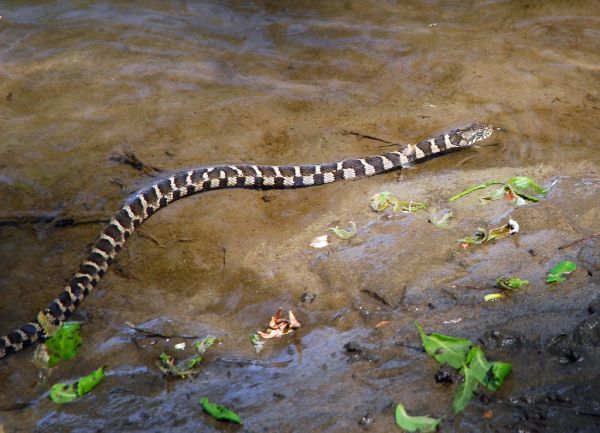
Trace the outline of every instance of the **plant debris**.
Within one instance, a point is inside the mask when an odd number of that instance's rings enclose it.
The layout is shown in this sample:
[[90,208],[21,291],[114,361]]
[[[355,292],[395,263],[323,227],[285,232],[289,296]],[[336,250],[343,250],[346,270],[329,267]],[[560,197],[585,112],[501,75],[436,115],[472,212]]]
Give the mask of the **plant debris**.
[[447,228],[451,220],[454,216],[453,212],[449,211],[444,211],[432,214],[429,219],[429,222],[439,228]]
[[524,286],[529,284],[529,280],[524,280],[517,277],[498,277],[496,280],[496,287],[503,289],[513,291],[517,290]]
[[389,192],[385,191],[374,195],[371,199],[370,205],[373,210],[377,212],[381,212],[391,206],[393,214],[400,212],[405,213],[413,213],[420,210],[424,210],[428,207],[424,203],[402,200],[393,195]]
[[322,235],[316,237],[311,241],[310,246],[318,249],[323,248],[329,245],[328,236],[326,235]]
[[82,338],[80,334],[81,323],[73,321],[67,321],[60,325],[51,337],[47,338],[42,348],[36,351],[36,359],[40,361],[47,366],[52,367],[62,360],[70,359],[74,357],[82,343]]
[[227,421],[238,424],[242,424],[241,419],[238,415],[227,407],[210,402],[207,397],[203,397],[199,402],[201,405],[204,411],[214,418],[221,421]]
[[219,341],[216,337],[209,336],[201,340],[195,342],[194,345],[198,353],[198,355],[193,356],[179,362],[177,362],[175,358],[163,352],[159,356],[159,360],[157,361],[157,365],[161,372],[166,376],[176,376],[182,378],[187,378],[192,377],[199,372],[198,366],[203,360],[204,353],[214,344]]
[[281,337],[292,332],[296,329],[300,328],[301,324],[297,321],[291,309],[288,313],[288,319],[281,319],[282,308],[279,308],[273,317],[272,316],[270,321],[266,332],[258,331],[257,330],[257,334],[264,339],[268,339]]
[[406,431],[411,432],[430,433],[435,431],[442,420],[429,417],[430,416],[412,416],[408,415],[403,405],[402,404],[398,404],[395,411],[395,419],[398,426]]
[[421,337],[425,351],[441,364],[447,363],[452,367],[460,371],[464,379],[456,391],[453,398],[453,405],[454,413],[458,413],[464,410],[473,396],[479,383],[492,392],[497,391],[503,383],[505,378],[512,370],[512,364],[496,361],[490,362],[486,359],[483,350],[478,346],[474,346],[470,340],[433,333],[427,336],[419,324],[414,322]]
[[546,283],[555,283],[562,282],[566,281],[566,275],[569,275],[577,269],[577,266],[574,262],[566,260],[568,261],[562,261],[557,264],[551,268],[546,279]]
[[328,231],[330,231],[336,236],[341,239],[347,240],[353,237],[357,234],[357,227],[355,222],[351,221],[350,224],[350,228],[348,229],[341,229],[337,226],[334,228],[329,228]]
[[502,186],[489,196],[481,198],[482,202],[497,200],[503,197],[519,206],[527,204],[527,202],[537,202],[546,197],[547,191],[533,180],[525,176],[514,176],[506,182],[491,180],[471,187],[447,199],[452,201],[478,190],[486,188],[493,185],[500,185]]
[[414,322],[421,337],[423,346],[426,352],[440,363],[446,363],[457,369],[461,368],[472,345],[471,341],[467,339],[447,336],[438,333],[426,334],[419,324]]
[[518,233],[520,228],[518,223],[514,219],[509,219],[506,225],[494,228],[489,231],[482,228],[478,228],[475,234],[472,236],[458,240],[461,247],[466,248],[470,245],[479,245],[486,242],[501,239]]
[[257,333],[250,335],[250,341],[254,347],[256,353],[260,353],[264,347],[264,341],[263,341],[258,333]]
[[502,300],[506,298],[506,295],[502,293],[491,293],[493,294],[488,294],[484,296],[484,301],[487,302],[499,300]]
[[104,367],[101,367],[89,375],[82,377],[75,382],[67,383],[58,383],[52,386],[49,394],[50,398],[54,403],[61,404],[72,402],[74,400],[81,397],[94,389],[103,379],[105,375]]

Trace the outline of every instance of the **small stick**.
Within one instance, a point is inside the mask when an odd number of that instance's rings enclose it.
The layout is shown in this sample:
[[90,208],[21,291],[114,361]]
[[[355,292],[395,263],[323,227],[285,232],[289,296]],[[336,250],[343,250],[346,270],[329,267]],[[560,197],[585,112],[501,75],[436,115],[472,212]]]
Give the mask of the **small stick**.
[[150,338],[160,338],[169,339],[173,338],[190,339],[199,339],[199,336],[186,335],[170,334],[163,334],[156,331],[144,329],[136,326],[128,321],[124,323],[130,328]]

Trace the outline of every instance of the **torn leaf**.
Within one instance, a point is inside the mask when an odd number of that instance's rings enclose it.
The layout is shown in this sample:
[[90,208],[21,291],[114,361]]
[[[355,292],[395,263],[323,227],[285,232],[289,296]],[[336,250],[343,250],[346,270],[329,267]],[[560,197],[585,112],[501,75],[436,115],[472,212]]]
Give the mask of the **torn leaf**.
[[483,351],[480,346],[474,346],[467,356],[466,363],[477,380],[481,384],[491,391],[497,391],[502,385],[506,376],[512,371],[512,365],[508,363],[498,361],[490,362],[487,360]]
[[562,282],[566,281],[566,275],[570,274],[577,269],[577,265],[574,262],[566,260],[568,261],[562,261],[557,264],[551,268],[546,279],[546,283],[553,283]]
[[446,363],[457,369],[461,367],[464,363],[467,355],[472,345],[471,341],[463,338],[458,338],[435,333],[427,335],[419,324],[414,322],[421,337],[425,351],[437,361],[442,364]]
[[341,239],[347,240],[353,237],[357,234],[357,227],[355,222],[351,221],[350,224],[350,228],[348,229],[341,229],[337,226],[334,228],[329,228],[328,230],[332,232],[336,236]]
[[403,405],[398,403],[395,413],[395,419],[398,426],[408,432],[430,433],[436,431],[437,427],[441,423],[442,419],[437,419],[426,416],[412,416],[408,415]]
[[514,291],[519,289],[524,286],[529,284],[528,280],[521,279],[517,277],[498,277],[496,281],[496,286],[502,289]]
[[453,409],[455,414],[463,411],[471,400],[473,398],[474,392],[477,387],[477,380],[472,370],[467,366],[463,365],[461,372],[463,374],[464,380],[459,386],[454,395],[452,403]]
[[48,352],[48,366],[52,367],[61,360],[73,358],[76,354],[78,349],[82,343],[82,338],[80,334],[81,325],[79,322],[71,321],[67,321],[62,324],[51,337],[44,342]]
[[506,225],[500,227],[492,228],[489,232],[482,228],[478,228],[475,234],[472,236],[458,240],[459,243],[465,248],[472,244],[478,245],[488,241],[497,240],[513,235],[518,233],[520,229],[519,225],[514,219],[509,219]]
[[227,407],[210,402],[207,397],[203,397],[199,402],[201,405],[204,411],[214,418],[221,421],[227,421],[238,424],[241,424],[241,418],[234,412]]
[[92,391],[103,379],[105,375],[104,367],[101,367],[89,375],[80,378],[78,381],[69,383],[58,383],[52,386],[49,394],[50,398],[54,403],[61,404],[68,403]]

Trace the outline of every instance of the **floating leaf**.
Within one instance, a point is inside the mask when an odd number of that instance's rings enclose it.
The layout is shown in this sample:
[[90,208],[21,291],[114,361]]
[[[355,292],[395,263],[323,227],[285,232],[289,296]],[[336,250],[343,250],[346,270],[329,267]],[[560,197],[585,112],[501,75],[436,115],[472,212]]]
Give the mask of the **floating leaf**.
[[505,299],[503,298],[507,297],[503,294],[501,293],[494,293],[492,294],[488,294],[484,296],[484,301],[487,302],[499,300]]
[[395,420],[399,427],[409,432],[413,432],[430,433],[435,431],[442,420],[429,417],[430,416],[412,416],[408,415],[403,405],[398,403],[395,413]]
[[512,371],[512,365],[508,363],[495,361],[496,362],[488,362],[483,351],[479,346],[475,346],[470,351],[467,357],[466,363],[478,382],[480,383],[488,389],[495,392],[500,388],[503,383],[505,378]]
[[445,212],[440,213],[442,214],[432,214],[429,219],[429,221],[437,227],[441,228],[445,228],[449,225],[450,219],[452,219],[454,216],[453,212],[449,211]]
[[211,402],[205,396],[199,401],[204,411],[217,420],[233,422],[234,423],[241,424],[241,419],[236,413],[224,406],[219,405]]
[[566,281],[565,276],[572,273],[577,269],[577,265],[571,261],[562,261],[552,267],[549,272],[546,281],[548,283],[562,282]]
[[454,395],[452,404],[455,415],[456,414],[464,410],[470,401],[473,397],[474,392],[477,387],[477,380],[472,370],[468,367],[465,364],[461,370],[464,377],[464,381],[460,385],[456,391]]
[[529,284],[529,280],[524,280],[517,277],[498,277],[496,281],[497,287],[507,290],[515,290],[519,289],[524,286]]
[[52,401],[58,404],[68,403],[88,393],[96,387],[103,379],[105,375],[104,367],[101,367],[89,375],[80,378],[78,381],[70,383],[58,383],[52,386],[50,393],[50,397]]
[[52,336],[45,341],[45,346],[47,347],[49,356],[48,364],[51,368],[62,359],[70,359],[74,357],[82,343],[82,338],[80,334],[81,326],[79,322],[70,321],[68,322],[64,322]]
[[419,324],[414,322],[421,337],[424,348],[428,354],[436,359],[440,363],[447,363],[453,367],[458,369],[464,364],[467,355],[472,345],[471,341],[466,339],[453,337],[435,333],[433,333],[428,336],[423,330]]
[[345,239],[345,240],[349,239],[353,237],[357,234],[357,227],[355,222],[351,221],[350,224],[351,225],[350,229],[341,229],[337,226],[334,228],[329,228],[328,230],[333,232],[334,235],[341,239]]

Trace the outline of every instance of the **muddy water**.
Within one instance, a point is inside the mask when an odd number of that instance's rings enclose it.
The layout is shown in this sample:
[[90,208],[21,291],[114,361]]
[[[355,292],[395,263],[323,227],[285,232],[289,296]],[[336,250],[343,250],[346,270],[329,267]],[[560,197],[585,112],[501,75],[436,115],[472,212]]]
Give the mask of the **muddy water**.
[[[290,163],[324,161],[378,153],[378,143],[342,134],[348,129],[398,142],[412,142],[453,126],[482,119],[507,129],[492,142],[500,144],[438,158],[406,171],[355,182],[284,192],[224,191],[180,201],[151,218],[130,241],[94,294],[78,309],[74,318],[83,322],[84,345],[78,357],[44,374],[32,362],[32,349],[0,361],[0,432],[172,432],[237,430],[202,415],[197,402],[203,395],[234,408],[245,421],[241,431],[394,431],[393,408],[402,401],[411,413],[447,417],[442,431],[590,431],[600,429],[598,288],[600,271],[599,239],[593,238],[559,250],[558,246],[599,231],[600,14],[593,2],[414,2],[230,2],[124,2],[46,1],[23,7],[14,2],[0,4],[0,199],[0,331],[6,331],[30,319],[56,295],[78,265],[101,226],[129,193],[152,177],[110,157],[132,151],[143,162],[164,172],[216,162]],[[499,392],[475,399],[461,417],[450,414],[453,388],[434,383],[437,364],[420,351],[415,319],[430,331],[466,337],[484,344],[489,357],[513,363],[514,371]],[[223,342],[208,356],[200,376],[188,381],[164,381],[154,363],[158,355],[180,339],[145,338],[127,327],[126,321],[169,334],[222,336]],[[483,179],[507,179],[521,173],[553,188],[544,202],[520,208],[500,201],[483,206],[472,196],[448,205],[446,197]],[[369,210],[369,196],[384,189],[457,215],[447,231],[428,224],[428,214],[382,216]],[[109,366],[109,376],[99,388],[77,403],[59,407],[47,400],[49,385],[84,375],[101,365]],[[257,355],[247,340],[279,306],[293,310],[304,326],[292,336],[270,343]],[[500,226],[509,216],[522,224],[519,236],[463,251],[455,242],[480,227]],[[532,282],[502,303],[483,303],[498,275],[517,275]],[[317,251],[308,242],[329,227],[357,222],[358,236]],[[580,267],[565,284],[550,288],[543,281],[546,270],[562,258],[576,261]],[[312,303],[300,301],[306,291],[317,295]]]

